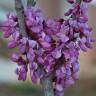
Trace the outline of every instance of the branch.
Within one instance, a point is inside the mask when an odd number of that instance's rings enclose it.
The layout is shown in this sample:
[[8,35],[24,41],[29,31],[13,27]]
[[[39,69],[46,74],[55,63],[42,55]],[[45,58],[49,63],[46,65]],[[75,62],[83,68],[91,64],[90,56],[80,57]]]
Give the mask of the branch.
[[15,7],[17,15],[19,26],[19,30],[22,36],[26,37],[27,35],[25,24],[24,17],[24,8],[22,3],[21,0],[15,0]]
[[28,6],[35,6],[36,5],[36,1],[34,0],[28,0],[27,5]]
[[51,75],[48,77],[46,77],[41,80],[42,86],[44,91],[44,95],[47,96],[54,96],[53,87],[52,80],[52,76]]
[[[25,24],[24,19],[24,12],[23,14],[24,10],[21,0],[15,0],[15,7],[18,19],[19,27],[20,32],[22,36],[26,37],[27,35]],[[53,78],[51,75],[47,77],[45,77],[41,80],[43,89],[44,91],[45,96],[54,96],[53,88],[52,79]],[[35,6],[36,2],[33,0],[28,0],[27,5],[30,6]],[[82,0],[77,0],[77,3],[81,3]],[[43,69],[44,68],[40,69],[43,70]],[[62,96],[63,96],[63,95],[62,94]]]
[[81,4],[82,0],[77,0],[75,1],[79,4]]

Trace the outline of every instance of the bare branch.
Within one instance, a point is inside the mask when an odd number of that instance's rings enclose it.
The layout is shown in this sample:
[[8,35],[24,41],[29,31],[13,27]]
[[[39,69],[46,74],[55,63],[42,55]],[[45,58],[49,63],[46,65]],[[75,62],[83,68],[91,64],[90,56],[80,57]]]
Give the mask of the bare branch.
[[34,0],[28,0],[27,5],[28,6],[35,6],[36,5],[36,1]]
[[47,96],[54,96],[53,87],[52,80],[52,76],[51,75],[48,77],[43,78],[41,82],[42,82],[42,86],[44,91],[44,95]]
[[81,4],[82,0],[76,0],[77,3]]
[[24,17],[24,8],[22,3],[21,0],[15,0],[15,7],[17,15],[19,26],[19,30],[22,36],[26,37],[27,35],[25,24]]

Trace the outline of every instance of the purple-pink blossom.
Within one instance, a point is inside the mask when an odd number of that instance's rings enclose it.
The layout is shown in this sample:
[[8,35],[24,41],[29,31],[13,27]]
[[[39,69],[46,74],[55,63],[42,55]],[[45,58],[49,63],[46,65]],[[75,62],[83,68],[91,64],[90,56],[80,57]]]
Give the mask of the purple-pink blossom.
[[[30,72],[30,76],[33,83],[40,83],[40,80],[44,77],[50,75],[48,74],[53,74],[54,78],[52,79],[54,90],[55,96],[61,96],[63,90],[67,87],[74,84],[78,77],[79,65],[78,59],[79,55],[79,51],[81,50],[86,52],[88,48],[92,48],[92,43],[94,40],[92,37],[92,28],[89,27],[87,23],[88,21],[87,10],[87,3],[91,1],[92,0],[83,0],[81,4],[76,3],[76,0],[67,0],[68,2],[72,4],[73,7],[67,12],[66,11],[65,16],[69,16],[69,18],[65,20],[58,19],[58,20],[48,18],[44,16],[41,10],[35,7],[29,7],[25,10],[24,11],[24,17],[26,28],[26,30],[28,37],[23,37],[21,33],[20,35],[18,24],[17,16],[10,13],[8,16],[7,20],[1,25],[5,26],[2,28],[3,30],[4,37],[7,38],[11,37],[11,41],[8,44],[8,48],[13,48],[17,47],[18,49],[17,53],[12,54],[12,60],[18,64],[19,68],[16,69],[16,73],[18,76],[18,80],[22,80],[25,81],[27,76],[27,72],[29,71]],[[38,70],[40,65],[44,71],[42,71]]]

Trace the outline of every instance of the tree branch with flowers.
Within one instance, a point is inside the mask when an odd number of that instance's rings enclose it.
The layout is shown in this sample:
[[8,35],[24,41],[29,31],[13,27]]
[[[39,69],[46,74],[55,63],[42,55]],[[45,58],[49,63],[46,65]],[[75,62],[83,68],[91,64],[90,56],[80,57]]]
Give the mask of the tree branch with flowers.
[[42,84],[45,96],[64,96],[64,89],[70,86],[71,85],[73,85],[78,78],[79,62],[78,63],[79,51],[81,50],[85,52],[86,52],[88,48],[92,49],[92,42],[94,42],[94,40],[92,37],[92,28],[89,27],[87,23],[88,21],[87,11],[88,9],[88,3],[92,1],[93,0],[65,0],[72,5],[72,8],[67,11],[64,15],[69,17],[67,18],[69,19],[51,19],[43,15],[42,10],[38,8],[34,5],[36,5],[36,1],[34,0],[28,0],[27,3],[27,7],[25,10],[21,0],[15,0],[15,5],[16,13],[18,14],[12,14],[14,13],[7,14],[7,21],[3,22],[2,25],[3,36],[6,38],[12,37],[9,43],[8,44],[8,48],[13,48],[17,47],[18,48],[18,52],[12,54],[12,55],[11,59],[18,64],[19,67],[16,69],[16,73],[18,76],[18,80],[20,80],[25,81],[27,77],[27,73],[30,72],[30,76],[33,83],[36,84]]

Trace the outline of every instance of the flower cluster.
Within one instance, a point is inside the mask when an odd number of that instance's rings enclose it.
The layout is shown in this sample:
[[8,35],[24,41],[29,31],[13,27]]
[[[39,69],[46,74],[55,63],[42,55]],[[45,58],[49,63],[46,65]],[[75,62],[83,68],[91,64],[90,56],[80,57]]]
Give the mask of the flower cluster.
[[9,36],[11,40],[8,44],[8,48],[13,48],[17,47],[18,48],[18,52],[12,54],[12,60],[17,63],[19,67],[16,70],[16,74],[18,75],[18,79],[21,80],[25,81],[27,76],[27,72],[30,71],[30,76],[33,83],[40,83],[41,79],[44,77],[51,75],[54,76],[52,80],[54,89],[55,96],[61,96],[62,92],[63,92],[64,88],[68,87],[73,84],[78,77],[79,64],[78,59],[80,49],[81,50],[86,52],[88,48],[92,48],[92,42],[94,41],[92,37],[92,28],[89,27],[87,23],[88,19],[87,12],[87,2],[92,1],[90,0],[83,0],[81,4],[76,3],[75,0],[68,0],[68,2],[72,4],[73,8],[64,14],[69,17],[67,20],[61,19],[56,20],[54,19],[50,19],[46,17],[43,15],[41,10],[35,7],[28,7],[24,12],[25,22],[27,35],[28,36],[24,37],[19,33],[18,20],[15,14],[8,14],[7,17],[7,21],[4,22],[3,33],[5,38],[9,38]]

